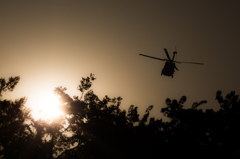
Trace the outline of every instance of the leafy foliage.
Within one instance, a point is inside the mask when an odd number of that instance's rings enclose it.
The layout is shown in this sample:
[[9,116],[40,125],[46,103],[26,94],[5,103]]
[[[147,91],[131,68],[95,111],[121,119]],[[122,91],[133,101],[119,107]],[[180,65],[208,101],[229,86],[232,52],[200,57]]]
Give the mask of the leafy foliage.
[[[128,159],[137,158],[141,159],[146,158],[154,158],[158,156],[172,158],[178,157],[191,158],[239,158],[240,146],[239,128],[240,124],[240,103],[239,96],[233,91],[224,98],[221,91],[216,92],[216,99],[220,105],[220,109],[217,111],[210,109],[205,110],[199,109],[202,104],[207,104],[206,100],[193,103],[191,108],[185,109],[184,105],[187,99],[186,96],[182,96],[179,100],[166,98],[166,107],[161,109],[161,113],[168,117],[170,121],[164,122],[153,117],[149,119],[150,112],[153,108],[153,106],[148,107],[141,118],[138,112],[138,107],[131,105],[127,111],[120,109],[122,98],[118,97],[111,98],[106,96],[101,100],[91,89],[92,83],[95,79],[92,73],[89,77],[81,79],[78,89],[82,95],[71,97],[65,92],[67,88],[57,87],[54,93],[60,96],[61,103],[60,107],[65,114],[50,122],[45,120],[40,120],[36,121],[31,118],[30,111],[24,107],[26,99],[22,98],[14,102],[6,100],[0,101],[0,154],[2,158],[56,158],[60,159],[73,158],[93,159],[124,158]],[[1,78],[1,91],[12,91],[19,79],[13,78],[7,82]]]
[[0,96],[2,96],[2,92],[4,92],[8,90],[10,91],[14,91],[13,90],[18,82],[19,82],[20,78],[21,77],[18,76],[14,77],[10,77],[7,83],[6,80],[4,78],[0,78]]
[[[15,102],[7,100],[0,100],[0,135],[1,133],[0,140],[0,156],[4,157],[5,158],[17,158],[24,149],[25,146],[28,141],[32,136],[32,132],[30,127],[25,121],[30,118],[30,112],[29,110],[24,108],[23,106],[26,101],[25,97],[20,99],[16,100]],[[7,90],[12,91],[15,86],[18,82],[19,81],[19,77],[11,78],[13,77],[9,78],[9,82],[6,82],[5,79],[0,79],[1,83],[0,92],[7,91]]]

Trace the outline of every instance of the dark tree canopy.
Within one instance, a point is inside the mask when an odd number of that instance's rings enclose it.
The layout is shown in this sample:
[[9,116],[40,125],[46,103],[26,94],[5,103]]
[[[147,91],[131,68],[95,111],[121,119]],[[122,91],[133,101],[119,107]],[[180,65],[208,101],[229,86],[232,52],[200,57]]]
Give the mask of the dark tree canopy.
[[[149,106],[146,110],[145,114],[139,116],[138,107],[132,105],[126,110],[120,109],[122,98],[118,97],[111,98],[107,96],[101,99],[90,89],[95,79],[94,75],[90,73],[90,76],[81,80],[78,89],[81,93],[80,97],[77,96],[71,97],[65,92],[66,88],[58,86],[55,90],[55,94],[59,95],[61,103],[60,107],[64,114],[55,119],[51,122],[44,120],[35,121],[30,114],[30,110],[24,106],[26,99],[22,98],[15,101],[4,100],[0,100],[0,158],[52,158],[65,159],[70,158],[93,159],[99,159],[122,158],[128,159],[136,158],[140,159],[161,157],[176,158],[184,157],[185,158],[239,158],[240,147],[239,144],[240,140],[239,136],[240,132],[239,128],[240,124],[240,103],[239,96],[233,91],[223,97],[219,90],[216,94],[216,100],[219,102],[220,108],[217,112],[211,109],[204,110],[200,109],[202,104],[207,104],[205,100],[193,103],[191,108],[185,109],[184,104],[187,99],[185,95],[178,100],[166,99],[166,107],[162,108],[160,112],[170,119],[168,122],[153,118],[148,118],[154,106]],[[0,93],[8,90],[12,91],[18,82],[20,77],[11,78],[7,82],[1,78]]]

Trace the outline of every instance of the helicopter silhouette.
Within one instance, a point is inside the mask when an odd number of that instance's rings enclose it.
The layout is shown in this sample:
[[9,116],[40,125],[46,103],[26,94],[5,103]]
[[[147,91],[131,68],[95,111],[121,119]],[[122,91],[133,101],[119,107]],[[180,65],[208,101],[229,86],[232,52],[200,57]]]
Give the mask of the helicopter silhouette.
[[174,58],[177,53],[176,48],[175,49],[174,53],[173,51],[173,56],[171,60],[170,57],[166,48],[164,48],[165,52],[167,56],[167,59],[163,59],[155,57],[150,56],[148,55],[140,54],[138,55],[144,56],[150,58],[156,59],[157,60],[166,61],[163,69],[162,70],[161,75],[170,76],[173,78],[173,75],[175,71],[175,69],[178,70],[178,68],[177,68],[175,63],[177,63],[182,64],[180,63],[196,64],[203,65],[203,63],[189,62],[182,62],[174,61]]

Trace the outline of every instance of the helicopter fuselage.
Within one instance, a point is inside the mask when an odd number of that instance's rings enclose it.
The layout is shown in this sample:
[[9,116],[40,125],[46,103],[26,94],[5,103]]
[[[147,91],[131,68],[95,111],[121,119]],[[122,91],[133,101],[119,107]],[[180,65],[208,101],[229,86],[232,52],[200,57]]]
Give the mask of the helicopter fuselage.
[[175,63],[169,61],[168,60],[165,64],[163,69],[162,70],[161,75],[170,76],[174,77],[173,76],[173,75],[175,71],[176,68],[178,70],[175,64]]

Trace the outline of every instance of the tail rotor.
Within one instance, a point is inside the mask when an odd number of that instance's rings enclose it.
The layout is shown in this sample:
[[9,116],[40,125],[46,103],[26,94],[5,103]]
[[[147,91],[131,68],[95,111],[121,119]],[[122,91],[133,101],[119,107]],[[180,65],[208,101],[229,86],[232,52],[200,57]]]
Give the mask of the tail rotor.
[[174,61],[175,54],[177,54],[177,49],[175,45],[175,51],[173,52],[173,56],[172,61]]

